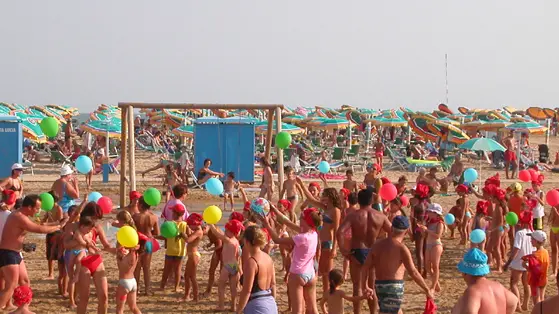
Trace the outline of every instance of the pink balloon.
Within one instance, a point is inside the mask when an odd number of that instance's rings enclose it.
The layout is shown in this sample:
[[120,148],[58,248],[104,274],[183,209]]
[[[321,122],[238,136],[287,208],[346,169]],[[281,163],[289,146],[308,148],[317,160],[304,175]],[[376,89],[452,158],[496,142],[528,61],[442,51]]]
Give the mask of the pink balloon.
[[405,207],[409,205],[409,200],[407,196],[403,195],[399,197],[401,198],[400,199],[403,207]]
[[160,248],[160,246],[159,242],[155,239],[151,239],[152,245],[152,251],[153,253],[157,252]]
[[102,196],[97,202],[97,203],[100,207],[103,213],[103,214],[107,214],[111,213],[113,205],[112,201],[109,197],[105,196]]
[[546,196],[546,200],[547,202],[550,206],[554,206],[559,205],[559,191],[554,189],[547,192]]
[[380,189],[379,194],[381,198],[387,201],[392,201],[397,195],[397,189],[394,184],[390,183],[389,183],[382,185],[382,187]]
[[519,179],[524,182],[530,182],[532,179],[531,173],[527,170],[521,170],[518,175]]
[[538,173],[533,169],[529,169],[528,171],[530,175],[531,181],[537,181],[538,177]]

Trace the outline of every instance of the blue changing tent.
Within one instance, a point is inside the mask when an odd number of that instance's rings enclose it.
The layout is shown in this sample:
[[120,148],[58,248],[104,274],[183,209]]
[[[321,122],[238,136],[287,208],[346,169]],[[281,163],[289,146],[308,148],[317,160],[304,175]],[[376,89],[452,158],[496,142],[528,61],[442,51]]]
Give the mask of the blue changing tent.
[[236,117],[228,118],[206,117],[204,118],[199,118],[194,121],[194,145],[195,167],[196,175],[203,166],[204,159],[212,159],[212,164],[210,168],[214,171],[223,173],[234,172],[236,181],[249,182],[254,182],[255,129],[255,119]]
[[23,145],[23,134],[21,121],[18,117],[5,115],[0,115],[0,143],[2,143],[0,146],[0,164],[0,177],[7,177],[11,175],[11,166],[15,163],[22,163]]

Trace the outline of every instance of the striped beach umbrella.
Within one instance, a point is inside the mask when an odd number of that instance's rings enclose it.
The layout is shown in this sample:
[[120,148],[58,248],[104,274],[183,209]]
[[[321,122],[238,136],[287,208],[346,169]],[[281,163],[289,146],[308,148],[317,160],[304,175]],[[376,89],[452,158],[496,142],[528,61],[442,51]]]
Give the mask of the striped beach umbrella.
[[27,113],[23,111],[16,110],[11,111],[11,115],[18,117],[21,121],[22,129],[24,137],[28,139],[37,143],[47,143],[47,138],[44,134],[40,127],[39,123],[40,123],[41,119],[34,116],[32,116]]
[[348,127],[350,124],[350,122],[344,119],[327,119],[323,121],[317,126],[317,128],[326,129],[340,129]]
[[504,128],[504,129],[513,131],[518,132],[534,134],[544,134],[547,129],[547,128],[535,122],[531,121],[527,122],[519,122],[511,124],[505,127]]
[[120,139],[121,135],[121,121],[117,119],[110,120],[90,120],[81,126],[81,129],[86,132],[90,133],[94,135],[105,136],[112,138],[116,138]]
[[[305,131],[304,130],[296,126],[286,123],[281,123],[282,131],[292,134],[297,134],[302,133]],[[267,132],[268,128],[268,122],[266,121],[262,121],[255,124],[255,132],[259,134],[263,134]],[[277,125],[276,121],[274,121],[273,126],[273,131],[277,130]]]
[[173,129],[172,134],[182,137],[188,137],[192,138],[194,135],[194,126],[192,125],[184,125],[177,128]]

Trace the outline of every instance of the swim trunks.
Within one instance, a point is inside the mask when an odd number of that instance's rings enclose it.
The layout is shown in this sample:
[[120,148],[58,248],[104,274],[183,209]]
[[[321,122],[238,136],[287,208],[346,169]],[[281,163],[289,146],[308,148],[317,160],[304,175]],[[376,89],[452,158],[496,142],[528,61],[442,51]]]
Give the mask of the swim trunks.
[[378,299],[378,303],[381,313],[398,313],[400,309],[403,300],[404,292],[404,280],[375,280],[375,289]]
[[22,262],[22,257],[21,253],[16,251],[4,249],[0,249],[0,268],[5,266],[14,265],[18,265]]
[[364,264],[369,253],[370,249],[364,248],[360,248],[362,249],[352,249],[351,251],[351,255],[362,265]]

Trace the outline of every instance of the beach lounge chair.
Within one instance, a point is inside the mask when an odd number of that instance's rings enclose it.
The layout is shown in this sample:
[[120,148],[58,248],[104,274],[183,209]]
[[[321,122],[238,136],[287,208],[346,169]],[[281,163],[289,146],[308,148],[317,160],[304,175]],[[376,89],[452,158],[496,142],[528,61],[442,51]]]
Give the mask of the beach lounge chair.
[[197,176],[193,173],[195,172],[190,171],[190,175],[192,179],[193,185],[192,183],[192,188],[198,188],[203,190],[204,189],[203,184],[201,186],[198,182]]
[[397,152],[389,147],[385,148],[387,149],[388,156],[391,160],[391,163],[382,167],[386,170],[407,170],[409,169],[409,165],[407,161],[407,157],[405,155],[397,153]]
[[358,156],[359,158],[360,149],[360,145],[358,144],[353,144],[355,145],[351,145],[351,147],[350,151],[346,153],[346,155],[348,159],[349,160],[353,158],[353,160],[357,160]]
[[332,161],[343,161],[345,157],[345,148],[341,147],[334,147],[333,155],[332,157]]
[[23,164],[22,165],[25,171],[30,170],[32,175],[34,175],[34,167],[33,163],[26,161],[28,162],[23,162]]
[[64,155],[63,153],[57,150],[52,150],[51,153],[51,161],[54,167],[55,164],[62,163],[62,167],[63,166],[67,164],[72,164],[71,157],[69,156]]

